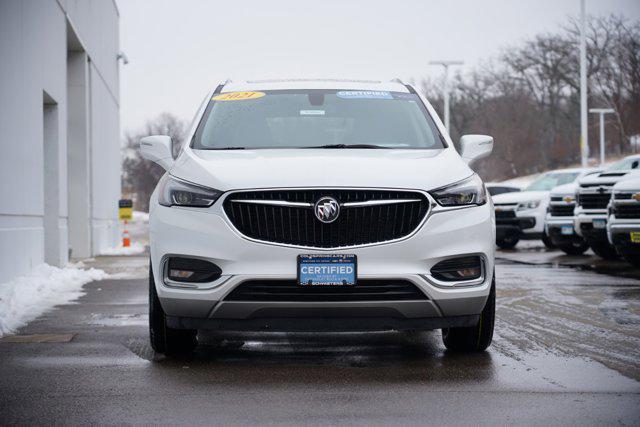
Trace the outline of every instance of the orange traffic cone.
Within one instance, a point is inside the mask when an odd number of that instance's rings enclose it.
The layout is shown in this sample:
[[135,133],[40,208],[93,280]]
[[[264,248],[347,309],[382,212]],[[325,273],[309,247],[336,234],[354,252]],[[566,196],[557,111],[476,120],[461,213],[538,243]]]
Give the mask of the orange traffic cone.
[[130,247],[131,243],[130,236],[129,232],[126,227],[127,226],[127,222],[125,220],[124,225],[123,235],[122,246],[125,247]]

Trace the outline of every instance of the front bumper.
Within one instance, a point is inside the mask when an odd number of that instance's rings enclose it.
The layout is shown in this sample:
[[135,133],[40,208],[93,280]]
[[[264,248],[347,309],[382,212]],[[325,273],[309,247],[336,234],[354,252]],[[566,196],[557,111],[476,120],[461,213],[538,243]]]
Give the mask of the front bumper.
[[[274,329],[279,319],[290,319],[284,322],[294,329],[298,319],[313,319],[316,324],[327,323],[326,319],[352,319],[342,324],[349,325],[356,319],[379,319],[374,324],[400,327],[398,322],[404,322],[413,329],[420,325],[426,328],[476,322],[490,291],[494,266],[494,224],[491,203],[478,207],[432,212],[418,230],[408,238],[391,243],[333,250],[294,247],[256,242],[243,237],[229,222],[218,202],[208,209],[183,208],[158,206],[152,198],[153,209],[150,220],[151,261],[158,296],[170,322],[183,326],[188,324],[211,328],[241,328],[237,321],[250,328],[264,329],[266,318]],[[411,282],[428,297],[418,301],[280,302],[246,301],[225,301],[225,297],[237,286],[246,281],[263,279],[290,280],[296,278],[297,255],[315,253],[333,253],[356,254],[358,261],[358,279],[403,279]],[[164,282],[163,260],[167,255],[180,255],[206,259],[219,266],[224,274],[217,281],[192,288],[184,288]],[[484,261],[484,277],[468,286],[463,283],[441,283],[430,275],[430,268],[443,259],[470,254],[480,255]],[[393,323],[384,319],[396,319]]]
[[574,229],[583,239],[589,243],[608,243],[607,230],[606,228],[594,228],[593,220],[608,221],[608,216],[606,210],[587,210],[577,207],[575,212],[576,214],[574,218]]
[[607,225],[607,232],[609,241],[616,249],[620,254],[631,254],[635,255],[640,254],[640,243],[631,242],[631,232],[640,232],[640,219],[622,219],[618,220],[613,215]]
[[[545,224],[545,230],[547,235],[553,244],[557,246],[560,246],[568,244],[575,244],[584,242],[583,238],[577,234],[574,228],[574,217],[567,217],[547,216]],[[562,230],[568,227],[571,227],[573,233],[569,234],[563,234]]]

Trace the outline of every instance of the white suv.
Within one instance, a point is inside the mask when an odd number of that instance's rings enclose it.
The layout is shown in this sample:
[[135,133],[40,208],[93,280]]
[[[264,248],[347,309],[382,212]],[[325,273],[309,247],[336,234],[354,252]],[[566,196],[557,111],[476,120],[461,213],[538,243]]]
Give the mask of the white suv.
[[640,176],[640,155],[634,155],[623,159],[606,168],[602,173],[586,176],[579,180],[576,195],[575,221],[574,226],[577,233],[582,236],[596,254],[605,259],[617,258],[618,253],[608,240],[606,227],[608,215],[607,208],[611,198],[612,187],[618,182],[634,177]]
[[430,104],[410,86],[398,82],[294,80],[227,82],[210,93],[197,114],[184,147],[175,161],[171,155],[171,139],[166,136],[143,137],[140,143],[142,155],[167,169],[151,197],[150,207],[151,274],[149,291],[151,344],[157,352],[175,353],[194,349],[198,329],[272,331],[342,331],[442,329],[445,347],[465,351],[484,350],[492,340],[495,307],[494,256],[495,227],[493,210],[482,181],[467,164],[492,152],[493,138],[480,135],[462,136],[460,156]]

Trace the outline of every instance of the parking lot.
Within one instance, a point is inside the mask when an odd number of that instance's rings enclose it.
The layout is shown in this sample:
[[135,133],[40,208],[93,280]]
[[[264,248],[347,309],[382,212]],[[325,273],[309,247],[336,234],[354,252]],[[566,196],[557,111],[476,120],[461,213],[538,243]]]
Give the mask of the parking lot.
[[148,345],[146,257],[102,257],[91,263],[112,274],[112,279],[90,283],[77,303],[61,306],[23,328],[18,336],[4,338],[0,345],[0,410],[5,424],[41,423],[52,424],[188,424],[283,424],[418,424],[446,422],[459,425],[483,423],[568,424],[637,424],[640,400],[640,273],[621,263],[609,263],[605,271],[594,256],[568,257],[534,243],[522,243],[516,250],[498,252],[497,279],[498,286],[496,334],[492,345],[486,353],[461,355],[444,351],[438,331],[426,333],[266,334],[201,334],[201,344],[192,358],[172,360],[154,354]]

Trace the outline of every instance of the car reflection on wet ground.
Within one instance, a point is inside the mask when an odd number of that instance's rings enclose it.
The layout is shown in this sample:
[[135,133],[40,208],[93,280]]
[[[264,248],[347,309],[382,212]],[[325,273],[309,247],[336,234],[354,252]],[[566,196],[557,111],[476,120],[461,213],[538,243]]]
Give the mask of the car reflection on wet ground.
[[155,355],[149,346],[147,334],[145,264],[139,257],[112,264],[112,273],[124,268],[129,277],[87,284],[87,294],[75,304],[62,306],[28,325],[20,334],[76,334],[69,343],[0,343],[0,411],[5,422],[78,423],[246,424],[251,422],[265,424],[427,424],[525,423],[637,424],[640,409],[640,280],[545,264],[532,265],[516,260],[500,259],[496,269],[498,288],[496,333],[491,348],[483,354],[459,354],[447,352],[442,345],[439,331],[416,333],[261,334],[200,333],[201,343],[193,357],[174,360]]

